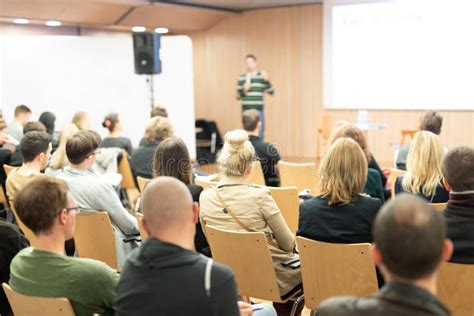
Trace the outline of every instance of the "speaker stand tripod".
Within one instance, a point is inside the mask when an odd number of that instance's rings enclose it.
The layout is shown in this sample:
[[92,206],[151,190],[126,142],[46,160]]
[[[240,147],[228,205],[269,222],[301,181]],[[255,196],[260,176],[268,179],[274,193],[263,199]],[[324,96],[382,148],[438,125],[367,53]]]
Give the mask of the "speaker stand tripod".
[[155,75],[152,74],[148,75],[146,80],[148,84],[150,93],[150,101],[151,111],[154,107],[154,76]]

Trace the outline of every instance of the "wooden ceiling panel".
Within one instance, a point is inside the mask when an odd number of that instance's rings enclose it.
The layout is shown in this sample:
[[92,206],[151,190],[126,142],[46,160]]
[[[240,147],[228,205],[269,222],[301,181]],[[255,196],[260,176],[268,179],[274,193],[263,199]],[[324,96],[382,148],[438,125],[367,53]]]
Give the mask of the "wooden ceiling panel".
[[80,23],[105,24],[113,24],[130,9],[130,5],[121,5],[91,2],[84,1],[80,3],[74,3],[69,6],[63,11],[58,19],[63,21],[67,21]]
[[0,15],[6,17],[20,17],[24,18],[47,19],[53,19],[59,16],[66,9],[69,4],[63,1],[55,1],[33,0],[0,0]]

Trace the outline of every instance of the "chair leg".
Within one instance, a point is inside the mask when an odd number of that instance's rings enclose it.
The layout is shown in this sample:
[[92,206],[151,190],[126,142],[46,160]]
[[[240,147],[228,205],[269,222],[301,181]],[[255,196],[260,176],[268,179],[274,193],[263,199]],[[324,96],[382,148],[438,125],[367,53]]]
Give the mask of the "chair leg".
[[304,301],[304,294],[303,294],[295,300],[292,308],[290,316],[296,316],[296,313],[298,309],[299,304],[303,301]]

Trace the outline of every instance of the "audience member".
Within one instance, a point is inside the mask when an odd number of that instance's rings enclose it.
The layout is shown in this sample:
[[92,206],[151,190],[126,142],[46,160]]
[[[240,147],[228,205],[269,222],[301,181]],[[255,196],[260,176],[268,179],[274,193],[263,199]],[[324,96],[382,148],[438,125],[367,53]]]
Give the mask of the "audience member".
[[64,250],[64,242],[74,237],[76,213],[79,209],[65,182],[61,180],[49,177],[42,177],[34,180],[17,194],[15,203],[17,212],[21,220],[34,234],[36,239],[34,247],[24,249],[18,253],[11,263],[10,285],[14,291],[30,296],[53,297],[66,297],[72,305],[76,315],[90,315],[94,314],[107,315],[113,315],[112,303],[116,295],[115,289],[119,278],[118,274],[104,263],[89,259],[70,257],[66,256]]
[[57,149],[59,142],[58,136],[55,131],[55,125],[56,117],[54,113],[50,112],[42,112],[39,118],[39,122],[41,122],[46,128],[47,133],[51,135],[52,139],[52,142],[53,152]]
[[[0,115],[0,182],[5,195],[6,195],[6,180],[7,176],[3,167],[5,164],[9,165],[13,154],[17,148],[19,144],[17,140],[10,136],[6,134],[7,125],[4,119]],[[7,205],[3,205],[4,209]]]
[[382,204],[380,200],[362,194],[366,182],[367,162],[365,153],[355,141],[349,138],[338,138],[330,147],[321,161],[320,170],[320,195],[306,201],[300,204],[298,236],[320,241],[334,243],[357,243],[372,242],[372,226],[376,215]]
[[29,107],[28,107],[24,105],[20,105],[15,108],[14,117],[13,121],[8,125],[7,130],[7,134],[11,136],[17,140],[17,141],[21,141],[21,140],[23,136],[23,128],[29,120],[31,116],[32,112]]
[[437,135],[427,131],[421,131],[416,133],[410,148],[407,160],[407,171],[405,175],[396,179],[395,186],[395,193],[406,192],[420,195],[426,199],[429,203],[443,203],[447,202],[449,198],[449,194],[442,182],[441,162],[444,152]]
[[14,169],[8,175],[6,182],[6,189],[10,205],[13,205],[16,193],[22,189],[35,178],[41,175],[41,171],[47,167],[51,154],[52,147],[50,135],[45,132],[32,131],[25,134],[20,143],[20,149],[23,159],[23,163],[20,168]]
[[105,118],[102,124],[104,128],[108,128],[109,134],[106,138],[104,138],[102,142],[101,147],[106,148],[114,147],[124,149],[127,151],[128,155],[131,155],[133,150],[132,144],[130,139],[125,137],[119,136],[121,131],[122,131],[122,127],[121,122],[117,113],[109,113]]
[[[192,196],[194,202],[199,203],[199,199],[203,189],[202,187],[193,183],[193,178],[191,161],[188,150],[183,140],[177,137],[171,137],[162,141],[155,151],[155,155],[153,163],[153,169],[154,177],[167,176],[173,177],[184,183],[188,188]],[[209,255],[209,246],[199,221],[196,224],[195,245],[195,249],[199,252]]]
[[236,285],[231,271],[226,267],[194,252],[194,243],[195,225],[198,220],[198,205],[193,201],[189,190],[183,182],[167,176],[161,176],[148,183],[143,193],[142,206],[144,217],[142,224],[144,228],[150,236],[144,243],[129,256],[123,270],[117,289],[117,297],[114,303],[116,315],[221,315],[252,315],[252,306],[242,302],[237,303]]
[[[443,117],[438,113],[434,111],[428,111],[423,114],[421,118],[420,117],[419,131],[428,131],[440,136],[443,121]],[[401,147],[396,155],[396,167],[401,170],[406,170],[407,159],[410,147],[410,143],[406,143]]]
[[56,151],[52,154],[50,166],[46,171],[46,174],[53,175],[61,171],[65,167],[69,164],[66,154],[66,143],[73,135],[79,131],[78,127],[72,123],[65,126],[60,132],[59,145]]
[[166,108],[160,106],[156,106],[152,108],[150,115],[151,118],[158,116],[167,118],[168,116],[168,114]]
[[449,199],[445,210],[443,214],[447,224],[447,236],[453,242],[454,248],[453,254],[450,260],[451,262],[469,264],[474,264],[474,149],[466,146],[459,146],[449,151],[442,160],[442,171],[445,186],[449,191]]
[[346,297],[337,297],[328,299],[321,304],[317,311],[317,316],[364,316],[368,315],[375,316],[400,315],[411,316],[426,316],[430,315],[445,316],[452,315],[449,311],[436,296],[436,273],[441,260],[448,260],[452,251],[452,244],[446,237],[446,228],[441,216],[421,199],[412,195],[403,195],[390,200],[380,211],[375,221],[373,234],[375,243],[373,247],[373,257],[376,264],[382,272],[387,283],[379,292],[368,298]]
[[[24,135],[29,132],[33,131],[42,132],[46,132],[46,127],[41,122],[37,121],[29,121],[31,122],[27,122],[23,128],[23,135]],[[10,165],[13,166],[21,166],[23,162],[23,158],[21,152],[20,145],[18,144],[10,159]]]
[[249,133],[249,140],[255,148],[255,152],[258,159],[261,162],[265,180],[266,186],[279,186],[278,163],[280,159],[280,155],[277,148],[271,144],[263,142],[258,135],[261,127],[260,116],[260,112],[254,109],[243,111],[242,121],[244,129]]
[[77,112],[73,117],[71,123],[76,125],[79,130],[89,130],[90,128],[90,124],[89,115],[85,112]]
[[[293,269],[285,267],[280,263],[299,258],[294,252],[295,248],[295,237],[288,227],[278,207],[267,188],[263,187],[250,185],[246,179],[251,171],[253,159],[255,152],[254,148],[248,140],[248,134],[242,130],[235,130],[225,134],[225,144],[217,159],[222,172],[222,177],[216,188],[210,188],[203,191],[200,198],[200,219],[203,226],[207,224],[217,228],[235,231],[251,231],[264,232],[269,240],[270,252],[272,256],[281,296],[287,297],[299,290],[301,286],[301,280],[300,269]],[[277,303],[279,310],[287,307]],[[222,210],[227,209],[227,214]],[[238,220],[234,220],[234,215]]]
[[138,228],[136,220],[122,205],[120,200],[112,185],[107,182],[105,178],[95,172],[91,168],[94,163],[98,149],[100,145],[100,137],[96,132],[90,131],[79,131],[70,138],[66,144],[66,153],[70,166],[63,168],[57,177],[66,181],[72,194],[77,202],[83,207],[90,210],[107,212],[115,229],[117,258],[119,270],[124,261],[126,255],[136,245],[132,242],[125,243],[122,239],[138,234]]
[[131,157],[131,166],[135,176],[139,176],[144,178],[151,179],[153,175],[152,165],[155,151],[160,142],[169,137],[173,136],[173,127],[168,119],[157,115],[148,122],[145,128],[144,140],[140,147],[134,151]]

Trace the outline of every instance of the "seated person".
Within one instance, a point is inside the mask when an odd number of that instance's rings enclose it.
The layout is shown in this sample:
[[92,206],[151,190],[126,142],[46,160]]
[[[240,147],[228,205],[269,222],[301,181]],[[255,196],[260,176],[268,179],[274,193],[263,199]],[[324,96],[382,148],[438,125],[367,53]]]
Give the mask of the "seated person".
[[254,109],[243,111],[242,121],[244,129],[249,133],[249,141],[251,142],[255,149],[256,156],[261,163],[266,185],[269,186],[279,186],[278,163],[280,156],[278,150],[272,144],[263,142],[258,135],[261,127],[260,112]]
[[65,167],[57,176],[66,181],[72,194],[81,207],[95,211],[107,211],[114,228],[116,240],[117,259],[119,270],[123,263],[127,254],[136,246],[134,242],[123,243],[123,239],[138,234],[138,226],[135,217],[130,214],[122,205],[120,200],[112,185],[107,182],[105,178],[91,169],[100,144],[100,137],[96,132],[90,131],[80,131],[73,135],[66,143],[66,154],[71,166]]
[[41,171],[45,169],[49,162],[51,155],[52,146],[50,135],[45,132],[32,131],[25,133],[25,134],[20,143],[20,151],[23,158],[23,163],[21,167],[13,170],[9,173],[6,182],[6,189],[10,205],[13,205],[15,194],[23,188],[36,177],[41,176]]
[[474,264],[474,149],[466,146],[459,146],[449,151],[442,160],[442,170],[445,187],[450,191],[447,206],[443,213],[447,226],[447,236],[453,242],[454,248],[453,254],[450,260],[451,262],[469,264]]
[[[153,165],[154,177],[167,176],[173,177],[183,182],[188,188],[192,196],[194,202],[199,203],[199,199],[203,188],[200,186],[192,183],[193,179],[191,161],[188,150],[183,140],[177,137],[171,137],[162,141],[155,151],[155,157],[153,161]],[[198,221],[196,225],[195,243],[196,251],[209,255],[210,253],[208,242],[203,232],[200,222]]]
[[15,139],[20,142],[24,134],[23,129],[30,119],[32,112],[30,108],[25,105],[18,105],[15,109],[13,121],[8,125],[7,130],[7,134]]
[[[23,134],[25,134],[31,131],[46,132],[47,130],[45,126],[41,122],[37,121],[33,121],[26,123],[26,124],[23,129]],[[21,166],[23,162],[23,160],[19,144],[18,144],[15,151],[14,151],[10,160],[10,165],[13,166]]]
[[366,182],[367,166],[366,156],[360,146],[353,140],[349,138],[339,138],[330,147],[321,161],[320,170],[320,195],[306,201],[300,204],[298,236],[329,243],[359,243],[372,242],[372,228],[375,217],[382,204],[380,200],[361,194]]
[[[440,136],[443,121],[443,117],[438,113],[434,111],[426,111],[420,119],[420,122],[418,130],[421,131],[428,131]],[[407,170],[406,167],[408,154],[411,143],[406,143],[408,144],[403,144],[396,154],[395,163],[397,168],[401,170]]]
[[[6,222],[0,219],[0,283],[8,283],[10,275],[10,263],[15,256],[20,250],[29,246],[29,242],[16,225]],[[2,287],[0,289],[0,315],[7,316],[13,316],[12,311]]]
[[418,316],[450,316],[450,312],[436,296],[436,285],[437,271],[441,261],[449,259],[452,251],[452,244],[446,237],[446,230],[445,223],[439,215],[421,199],[415,196],[404,194],[389,201],[381,210],[377,216],[374,226],[374,236],[373,257],[375,263],[383,273],[387,284],[371,297],[361,298],[348,296],[331,298],[322,302],[317,311],[317,316],[380,316],[395,315]]
[[[222,174],[222,178],[218,183],[216,188],[212,187],[203,191],[200,198],[200,220],[203,227],[207,224],[216,228],[234,231],[253,231],[264,232],[269,240],[269,246],[273,261],[280,291],[280,296],[287,296],[298,291],[301,284],[301,278],[300,269],[293,269],[285,267],[280,263],[299,258],[294,252],[295,248],[295,237],[288,227],[278,207],[267,188],[263,187],[250,185],[246,179],[251,171],[253,158],[255,154],[254,148],[248,140],[248,134],[242,130],[234,130],[226,134],[224,146],[218,157],[218,161]],[[280,304],[276,304],[277,311],[282,312],[287,306]],[[235,221],[231,215],[229,209],[239,221]],[[224,208],[228,210],[227,214],[223,212]]]
[[86,112],[78,112],[76,113],[75,113],[71,121],[72,124],[76,125],[76,127],[80,130],[90,130],[90,121],[89,114]]
[[55,125],[56,117],[54,113],[46,111],[40,114],[38,121],[44,125],[46,129],[46,131],[52,138],[52,145],[53,149],[52,152],[54,153],[58,146],[59,142],[58,135],[55,131]]
[[101,146],[103,148],[109,148],[111,147],[125,149],[130,156],[133,151],[131,140],[128,138],[120,136],[121,130],[122,132],[122,127],[121,122],[117,113],[109,113],[105,118],[102,124],[104,128],[107,128],[109,132],[109,135],[103,139]]
[[139,148],[134,151],[131,157],[131,167],[135,176],[138,176],[149,179],[153,178],[153,174],[152,165],[155,151],[160,142],[169,137],[173,136],[173,127],[168,119],[160,116],[156,116],[151,119],[146,126],[145,130],[144,139]]
[[[3,167],[5,164],[10,165],[10,162],[12,155],[15,151],[19,143],[16,139],[6,134],[6,128],[7,126],[5,120],[0,115],[0,175],[0,182],[4,191],[6,197],[6,189],[5,191],[6,184],[6,180],[7,176]],[[4,209],[8,205],[3,205]]]
[[66,154],[66,143],[73,135],[79,131],[76,125],[71,123],[66,125],[61,131],[59,137],[59,142],[57,150],[53,153],[51,158],[49,167],[45,170],[45,174],[53,176],[61,171],[65,167],[69,164]]
[[449,193],[444,186],[442,182],[441,166],[441,162],[444,152],[437,135],[427,131],[421,131],[416,133],[413,141],[411,145],[407,160],[407,171],[405,175],[396,179],[395,186],[395,194],[402,192],[406,192],[419,195],[424,198],[430,203],[444,203],[448,201],[449,197]]
[[[117,297],[113,305],[117,315],[239,315],[239,308],[243,315],[252,315],[252,306],[242,302],[237,303],[236,284],[231,271],[226,267],[194,252],[194,243],[195,225],[198,219],[198,205],[193,200],[186,185],[177,179],[165,176],[161,176],[148,183],[143,193],[142,206],[144,217],[142,224],[150,237],[143,243],[141,247],[132,252],[125,265],[117,289]],[[210,282],[209,286],[203,282],[209,272]]]
[[64,250],[64,242],[74,237],[76,213],[79,209],[65,182],[61,180],[45,176],[34,180],[17,194],[15,202],[17,212],[21,220],[35,235],[36,239],[35,246],[24,249],[17,254],[10,265],[11,274],[9,283],[13,290],[23,295],[49,297],[66,297],[70,302],[76,315],[91,315],[96,313],[102,315],[113,315],[112,302],[116,295],[115,289],[119,278],[118,274],[104,263],[90,259],[71,257],[66,256]]

